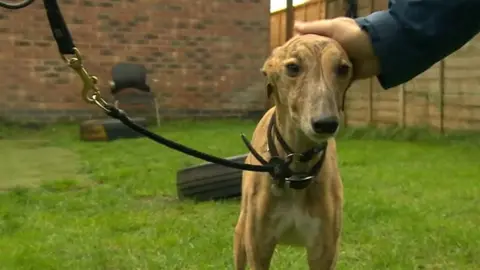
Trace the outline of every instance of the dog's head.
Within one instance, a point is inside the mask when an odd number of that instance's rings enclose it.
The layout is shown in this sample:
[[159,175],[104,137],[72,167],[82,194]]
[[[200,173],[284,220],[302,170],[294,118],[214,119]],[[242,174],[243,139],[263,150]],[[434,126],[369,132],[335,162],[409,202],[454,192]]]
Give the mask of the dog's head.
[[340,45],[332,39],[316,35],[297,35],[283,45],[274,49],[261,70],[266,77],[266,87],[267,95],[273,98],[276,108],[287,113],[291,122],[309,138],[314,141],[319,142],[335,135],[338,131],[340,120],[340,114],[343,104],[344,95],[352,80],[352,65],[347,55]]

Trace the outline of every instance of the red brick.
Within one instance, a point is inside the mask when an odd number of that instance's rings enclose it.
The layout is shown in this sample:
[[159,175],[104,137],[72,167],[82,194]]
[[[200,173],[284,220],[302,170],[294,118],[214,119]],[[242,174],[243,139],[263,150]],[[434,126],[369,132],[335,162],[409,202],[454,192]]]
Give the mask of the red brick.
[[[166,117],[210,117],[216,113],[224,113],[230,110],[229,114],[239,116],[239,106],[254,111],[263,109],[264,90],[251,85],[262,85],[263,80],[259,70],[269,50],[269,0],[237,2],[233,0],[191,1],[164,0],[159,3],[152,1],[118,1],[63,1],[59,3],[75,43],[86,58],[86,66],[90,73],[100,78],[100,85],[106,86],[110,77],[110,69],[116,62],[127,61],[145,64],[149,72],[149,83],[160,99],[161,112]],[[13,12],[7,11],[0,23],[0,41],[0,87],[4,95],[0,96],[1,117],[16,119],[24,118],[49,121],[57,115],[62,119],[70,115],[76,120],[101,113],[99,108],[83,102],[80,96],[81,82],[74,72],[64,67],[52,37],[41,1],[37,1],[31,7]],[[108,97],[108,89],[103,91]]]

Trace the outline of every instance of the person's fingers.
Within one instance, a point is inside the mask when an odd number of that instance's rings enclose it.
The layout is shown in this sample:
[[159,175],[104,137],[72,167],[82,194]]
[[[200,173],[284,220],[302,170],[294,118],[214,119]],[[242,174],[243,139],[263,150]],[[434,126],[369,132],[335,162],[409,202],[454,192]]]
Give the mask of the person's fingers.
[[300,34],[315,34],[329,37],[333,37],[332,36],[334,32],[332,28],[332,24],[331,20],[316,20],[318,21],[303,22],[297,21],[294,26],[294,30]]
[[353,19],[345,17],[337,17],[339,18],[312,21],[308,22],[295,21],[294,30],[299,34],[315,34],[328,37],[336,40],[345,50],[351,59],[354,65],[354,79],[360,79],[369,78],[378,74],[380,70],[378,59],[375,57],[369,36],[364,32],[361,29]]

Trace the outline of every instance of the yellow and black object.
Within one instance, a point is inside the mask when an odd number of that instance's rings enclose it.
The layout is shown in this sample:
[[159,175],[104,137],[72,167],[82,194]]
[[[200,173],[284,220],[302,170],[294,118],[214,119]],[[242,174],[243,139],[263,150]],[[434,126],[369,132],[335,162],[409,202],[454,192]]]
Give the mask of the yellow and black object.
[[[126,138],[136,138],[144,136],[132,130],[117,119],[94,119],[85,121],[80,126],[80,139],[86,141],[109,141]],[[114,96],[125,89],[131,88],[139,90],[143,92],[150,93],[150,88],[146,82],[147,69],[143,65],[131,63],[117,63],[112,69],[112,81],[110,81],[110,89],[113,96]],[[146,118],[132,118],[131,120],[135,123],[145,128],[146,126]],[[158,109],[156,106],[155,109],[158,113]],[[158,122],[158,115],[157,116],[157,124]]]
[[[114,119],[93,119],[84,121],[80,126],[80,136],[81,140],[86,141],[111,141],[119,139],[130,138],[138,138],[143,136],[126,126],[118,120]],[[132,118],[132,121],[141,126],[146,127],[146,118]]]

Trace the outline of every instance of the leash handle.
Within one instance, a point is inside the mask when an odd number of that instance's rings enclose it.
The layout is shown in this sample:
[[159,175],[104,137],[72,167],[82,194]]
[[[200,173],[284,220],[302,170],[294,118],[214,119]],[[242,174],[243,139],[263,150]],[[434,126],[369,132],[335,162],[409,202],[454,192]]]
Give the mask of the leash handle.
[[13,3],[5,1],[0,1],[0,7],[8,9],[13,10],[24,8],[28,6],[34,2],[36,0],[26,0],[17,3]]
[[63,55],[72,55],[76,54],[75,47],[72,37],[63,17],[56,0],[44,0],[44,5],[52,33],[56,41],[59,52]]
[[[76,72],[83,82],[82,97],[84,101],[90,104],[95,104],[104,110],[107,110],[107,103],[101,96],[100,90],[97,84],[99,79],[95,76],[90,75],[83,65],[83,58],[80,52],[74,43],[73,39],[58,5],[57,0],[43,0],[44,6],[49,23],[51,31],[57,44],[58,50],[62,58],[69,67]],[[74,55],[70,59],[66,55]]]

